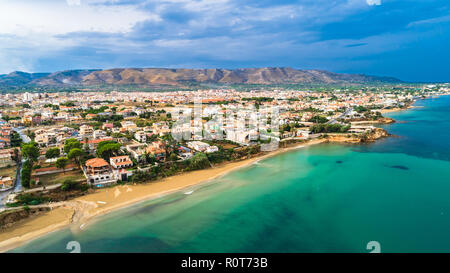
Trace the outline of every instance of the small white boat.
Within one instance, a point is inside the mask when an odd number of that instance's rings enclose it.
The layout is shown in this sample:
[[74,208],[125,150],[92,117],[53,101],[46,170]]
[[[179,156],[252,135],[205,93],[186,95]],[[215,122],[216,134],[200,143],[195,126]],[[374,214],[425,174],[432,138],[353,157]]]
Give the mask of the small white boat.
[[191,191],[186,192],[183,194],[187,195],[191,195],[194,191],[193,190]]

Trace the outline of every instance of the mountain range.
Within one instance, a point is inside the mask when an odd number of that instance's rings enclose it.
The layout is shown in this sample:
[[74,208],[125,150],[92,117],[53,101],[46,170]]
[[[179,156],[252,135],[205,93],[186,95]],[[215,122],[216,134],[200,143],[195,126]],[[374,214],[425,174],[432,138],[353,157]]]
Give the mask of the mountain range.
[[100,70],[71,70],[52,73],[29,73],[17,71],[9,74],[0,75],[0,86],[83,86],[116,85],[157,86],[182,86],[189,83],[248,84],[327,84],[372,83],[397,83],[402,82],[398,79],[390,77],[382,77],[359,74],[347,74],[337,73],[320,70],[299,70],[291,68],[277,67],[268,67],[266,68],[217,69],[180,69],[158,68],[124,68]]

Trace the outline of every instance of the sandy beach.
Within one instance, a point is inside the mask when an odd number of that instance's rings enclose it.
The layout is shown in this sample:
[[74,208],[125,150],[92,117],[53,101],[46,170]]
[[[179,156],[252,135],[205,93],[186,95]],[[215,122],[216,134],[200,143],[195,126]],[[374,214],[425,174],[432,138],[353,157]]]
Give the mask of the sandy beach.
[[4,252],[19,246],[29,241],[53,232],[70,226],[72,232],[78,232],[85,228],[94,217],[140,202],[153,199],[197,185],[204,183],[225,175],[228,173],[250,165],[258,161],[278,154],[308,146],[326,142],[324,139],[317,139],[305,143],[301,143],[292,147],[279,149],[275,151],[257,157],[236,162],[232,162],[209,169],[184,173],[146,184],[132,185],[120,185],[113,187],[99,190],[95,193],[80,197],[70,201],[54,204],[52,210],[42,215],[22,221],[4,230],[0,234],[0,252]]

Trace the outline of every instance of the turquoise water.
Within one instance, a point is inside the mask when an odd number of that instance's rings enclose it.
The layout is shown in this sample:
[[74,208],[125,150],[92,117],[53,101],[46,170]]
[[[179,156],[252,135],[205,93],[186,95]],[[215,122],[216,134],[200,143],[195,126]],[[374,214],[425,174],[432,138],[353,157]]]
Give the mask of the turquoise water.
[[389,114],[401,122],[386,127],[390,132],[398,136],[367,145],[318,145],[272,157],[203,186],[195,188],[192,195],[178,193],[131,207],[103,216],[80,233],[72,234],[69,229],[53,233],[14,250],[16,252],[67,252],[66,243],[74,240],[80,242],[82,252],[368,252],[365,247],[369,241],[379,241],[382,252],[450,252],[450,96],[420,101],[416,104],[424,107],[402,112]]

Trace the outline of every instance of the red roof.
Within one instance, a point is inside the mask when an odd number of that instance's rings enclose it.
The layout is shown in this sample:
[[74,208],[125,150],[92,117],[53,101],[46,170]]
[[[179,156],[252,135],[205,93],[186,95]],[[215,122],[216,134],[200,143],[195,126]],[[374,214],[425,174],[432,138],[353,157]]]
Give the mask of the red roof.
[[114,163],[116,166],[127,165],[133,164],[133,162],[131,161],[126,161],[122,162],[114,162]]
[[95,158],[86,161],[86,166],[91,167],[102,167],[109,166],[109,165],[104,159],[100,158]]
[[[114,139],[111,136],[110,138],[96,139],[92,140],[88,140],[88,143],[91,144],[98,144],[103,141],[109,141]],[[84,140],[80,142],[83,144],[86,144],[86,141]]]

